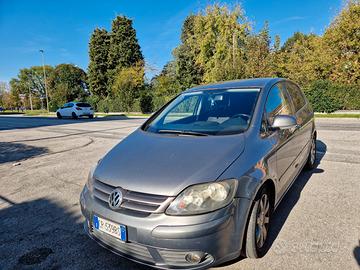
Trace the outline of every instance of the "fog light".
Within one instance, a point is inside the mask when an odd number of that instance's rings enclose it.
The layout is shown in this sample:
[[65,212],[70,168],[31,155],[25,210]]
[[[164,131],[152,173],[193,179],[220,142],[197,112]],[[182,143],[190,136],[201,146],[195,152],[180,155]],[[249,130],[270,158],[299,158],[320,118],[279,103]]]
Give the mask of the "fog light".
[[191,252],[187,254],[186,254],[185,258],[187,262],[192,263],[200,263],[203,259],[205,254],[202,252]]

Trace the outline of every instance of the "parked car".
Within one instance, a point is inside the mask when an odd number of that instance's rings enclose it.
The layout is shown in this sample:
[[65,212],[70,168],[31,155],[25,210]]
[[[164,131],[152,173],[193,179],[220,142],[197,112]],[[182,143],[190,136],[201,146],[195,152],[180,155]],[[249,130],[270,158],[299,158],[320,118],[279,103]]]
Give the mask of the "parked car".
[[244,253],[249,258],[263,257],[270,245],[269,234],[272,214],[303,168],[314,168],[316,155],[316,133],[313,111],[301,90],[296,84],[286,79],[276,78],[263,78],[219,83],[192,88],[183,92],[154,114],[138,129],[118,144],[103,157],[91,172],[80,196],[81,210],[86,219],[84,227],[89,236],[103,246],[120,255],[135,261],[158,268],[195,269],[207,268],[233,259]]
[[70,102],[65,104],[60,108],[56,111],[57,118],[62,119],[60,118],[67,117],[71,117],[74,119],[76,119],[83,116],[86,116],[92,119],[94,116],[94,110],[91,106],[90,104],[83,102]]

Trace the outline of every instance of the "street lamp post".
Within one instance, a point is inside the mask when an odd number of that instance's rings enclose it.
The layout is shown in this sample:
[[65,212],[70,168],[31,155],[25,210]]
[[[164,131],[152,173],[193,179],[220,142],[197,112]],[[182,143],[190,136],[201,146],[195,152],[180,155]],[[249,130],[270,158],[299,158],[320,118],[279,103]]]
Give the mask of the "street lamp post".
[[46,98],[47,112],[49,112],[49,108],[48,95],[47,91],[46,78],[45,64],[44,57],[44,50],[43,51],[42,49],[38,51],[42,54],[42,63],[43,67],[44,81],[44,85]]

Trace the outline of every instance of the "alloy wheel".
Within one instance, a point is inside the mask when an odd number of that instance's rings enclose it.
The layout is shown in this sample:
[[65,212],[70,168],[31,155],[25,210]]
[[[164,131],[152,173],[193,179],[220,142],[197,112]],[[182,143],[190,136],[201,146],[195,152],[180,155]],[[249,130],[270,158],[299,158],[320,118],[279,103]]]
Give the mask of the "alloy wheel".
[[270,203],[268,195],[266,193],[264,194],[263,194],[260,200],[257,212],[256,227],[256,234],[255,232],[256,238],[256,244],[258,248],[259,248],[263,247],[268,235],[269,224],[270,214]]
[[310,160],[311,164],[314,164],[315,163],[316,155],[316,147],[315,138],[314,140],[313,138],[311,147]]

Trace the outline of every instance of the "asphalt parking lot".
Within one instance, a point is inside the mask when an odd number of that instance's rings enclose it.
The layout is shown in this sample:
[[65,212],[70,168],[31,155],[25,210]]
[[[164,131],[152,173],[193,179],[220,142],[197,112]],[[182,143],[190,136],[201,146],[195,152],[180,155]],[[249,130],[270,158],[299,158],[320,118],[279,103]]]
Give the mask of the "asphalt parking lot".
[[[108,118],[88,120],[60,120],[52,118],[0,116],[0,269],[149,269],[117,256],[99,246],[83,233],[79,202],[79,195],[87,177],[90,167],[112,147],[140,125],[145,119],[125,118]],[[259,260],[241,259],[232,262],[215,269],[360,269],[360,119],[318,119],[317,123],[318,131],[318,167],[312,171],[302,173],[282,202],[274,216],[271,248],[265,257]]]

